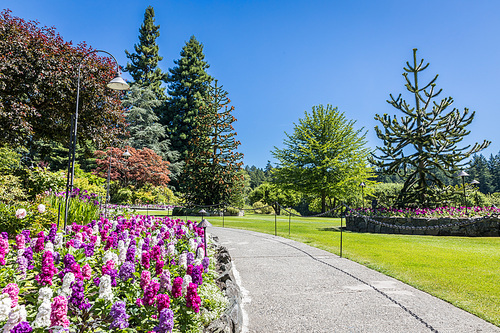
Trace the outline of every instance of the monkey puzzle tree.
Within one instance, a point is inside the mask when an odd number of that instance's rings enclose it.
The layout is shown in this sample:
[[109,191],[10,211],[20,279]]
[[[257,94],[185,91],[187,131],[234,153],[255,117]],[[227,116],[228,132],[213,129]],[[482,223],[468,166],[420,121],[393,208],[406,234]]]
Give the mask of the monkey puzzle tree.
[[433,101],[443,90],[434,91],[438,74],[428,83],[423,86],[419,84],[419,73],[428,67],[429,63],[423,65],[424,60],[417,62],[417,49],[413,49],[413,66],[408,61],[403,74],[407,82],[405,86],[415,99],[415,105],[411,106],[400,95],[395,99],[391,93],[388,103],[404,114],[401,118],[392,117],[386,114],[382,116],[376,114],[375,119],[381,122],[383,128],[375,127],[377,137],[384,141],[384,146],[377,148],[380,152],[379,156],[373,155],[370,161],[387,174],[393,174],[398,173],[406,179],[398,200],[399,204],[403,205],[411,203],[419,205],[431,205],[437,200],[435,189],[440,188],[444,185],[437,175],[440,171],[450,178],[460,168],[467,164],[467,158],[487,147],[491,143],[485,140],[480,144],[468,145],[462,148],[456,147],[470,132],[465,129],[473,120],[475,112],[469,113],[468,107],[462,112],[455,108],[449,110],[454,100],[450,97],[443,99],[439,102]]

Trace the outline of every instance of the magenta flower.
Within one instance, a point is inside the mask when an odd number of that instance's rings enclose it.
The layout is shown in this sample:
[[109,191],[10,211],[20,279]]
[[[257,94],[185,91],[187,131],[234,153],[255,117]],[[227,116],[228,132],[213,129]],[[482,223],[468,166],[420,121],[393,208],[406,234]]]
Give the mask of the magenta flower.
[[141,272],[141,277],[140,286],[142,290],[146,290],[145,289],[149,284],[151,281],[151,273],[148,271],[146,270]]
[[11,300],[11,308],[14,308],[18,303],[19,286],[15,283],[9,283],[2,291],[2,293],[4,293],[8,294]]
[[175,298],[181,297],[182,295],[182,287],[183,281],[182,277],[176,277],[173,282],[172,289],[172,296]]
[[198,295],[197,293],[197,289],[198,285],[194,283],[190,283],[187,289],[186,301],[186,305],[188,308],[192,308],[195,313],[198,313],[200,310],[201,299]]
[[36,275],[35,279],[38,283],[42,285],[46,285],[47,284],[52,285],[52,280],[53,276],[57,273],[57,269],[54,265],[54,261],[53,254],[51,251],[46,251],[43,253],[42,260],[42,266],[40,274]]
[[51,306],[51,313],[50,317],[51,321],[51,326],[61,326],[65,328],[69,328],[69,320],[67,316],[68,306],[68,302],[65,296],[56,296]]

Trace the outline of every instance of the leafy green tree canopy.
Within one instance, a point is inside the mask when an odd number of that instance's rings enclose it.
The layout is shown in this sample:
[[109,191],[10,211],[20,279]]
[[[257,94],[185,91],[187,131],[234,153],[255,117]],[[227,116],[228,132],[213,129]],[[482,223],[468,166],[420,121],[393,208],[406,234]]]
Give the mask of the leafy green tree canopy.
[[285,133],[284,148],[280,149],[275,147],[271,154],[279,161],[272,173],[273,182],[284,188],[302,192],[303,194],[321,197],[322,203],[322,212],[326,210],[326,198],[347,199],[352,193],[360,192],[359,185],[362,181],[367,183],[372,171],[367,165],[367,158],[370,152],[366,145],[366,133],[362,133],[363,129],[354,129],[355,121],[349,120],[336,107],[319,105],[312,108],[312,113],[305,112],[304,119],[299,119],[299,123],[295,124],[293,134]]
[[401,94],[395,99],[391,93],[388,103],[404,114],[399,119],[385,114],[381,116],[377,114],[374,118],[380,122],[383,128],[375,127],[377,137],[384,141],[384,146],[378,147],[379,155],[371,158],[371,162],[388,174],[400,173],[406,179],[399,200],[400,204],[416,203],[420,205],[428,206],[433,204],[429,200],[436,198],[433,192],[432,185],[437,185],[438,189],[443,185],[438,173],[443,172],[447,177],[452,177],[457,170],[467,164],[467,159],[473,154],[480,151],[490,145],[489,141],[459,148],[458,144],[471,132],[465,129],[473,120],[475,112],[470,113],[466,107],[462,113],[457,108],[449,109],[453,103],[453,98],[449,97],[437,102],[433,100],[441,93],[442,89],[436,91],[437,74],[428,84],[421,85],[419,81],[419,74],[428,67],[429,63],[423,65],[424,59],[418,63],[416,53],[418,49],[413,49],[413,65],[408,62],[403,75],[406,81],[406,88],[413,96],[415,104],[412,106],[402,98]]

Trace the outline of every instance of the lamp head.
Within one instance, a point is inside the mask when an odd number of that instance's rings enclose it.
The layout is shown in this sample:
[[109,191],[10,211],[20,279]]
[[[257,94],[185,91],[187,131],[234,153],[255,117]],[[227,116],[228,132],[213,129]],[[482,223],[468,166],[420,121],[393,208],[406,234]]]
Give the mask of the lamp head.
[[480,182],[474,179],[473,182],[472,180],[470,184],[473,185],[479,184]]
[[212,226],[212,225],[208,220],[204,219],[196,226],[199,228],[204,228]]
[[361,182],[359,186],[364,187],[367,185],[363,182]]
[[118,71],[114,79],[110,81],[107,85],[108,88],[115,90],[120,90],[118,91],[125,90],[129,90],[130,88],[128,84],[126,82],[121,76],[119,72]]
[[466,177],[470,175],[465,172],[466,171],[461,171],[458,175],[458,177]]
[[121,155],[125,158],[127,158],[131,156],[130,152],[128,151],[128,147],[127,150]]

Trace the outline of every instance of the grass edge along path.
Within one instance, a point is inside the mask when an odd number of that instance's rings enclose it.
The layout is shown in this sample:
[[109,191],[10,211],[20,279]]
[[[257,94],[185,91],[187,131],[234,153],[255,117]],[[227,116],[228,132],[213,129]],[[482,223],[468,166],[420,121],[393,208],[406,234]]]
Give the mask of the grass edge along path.
[[[495,325],[500,327],[500,237],[474,237],[428,236],[358,233],[343,231],[343,257],[373,269],[446,301]],[[289,217],[277,216],[277,235],[310,245],[338,255],[340,251],[340,218],[311,218],[291,217],[289,234]],[[224,217],[224,227],[250,230],[274,235],[275,231],[274,215],[249,215],[242,217]],[[215,226],[222,227],[222,216],[204,216]],[[201,217],[186,216],[189,220],[200,221]],[[154,215],[166,215],[166,212],[158,212]],[[185,215],[178,218],[186,219]]]

